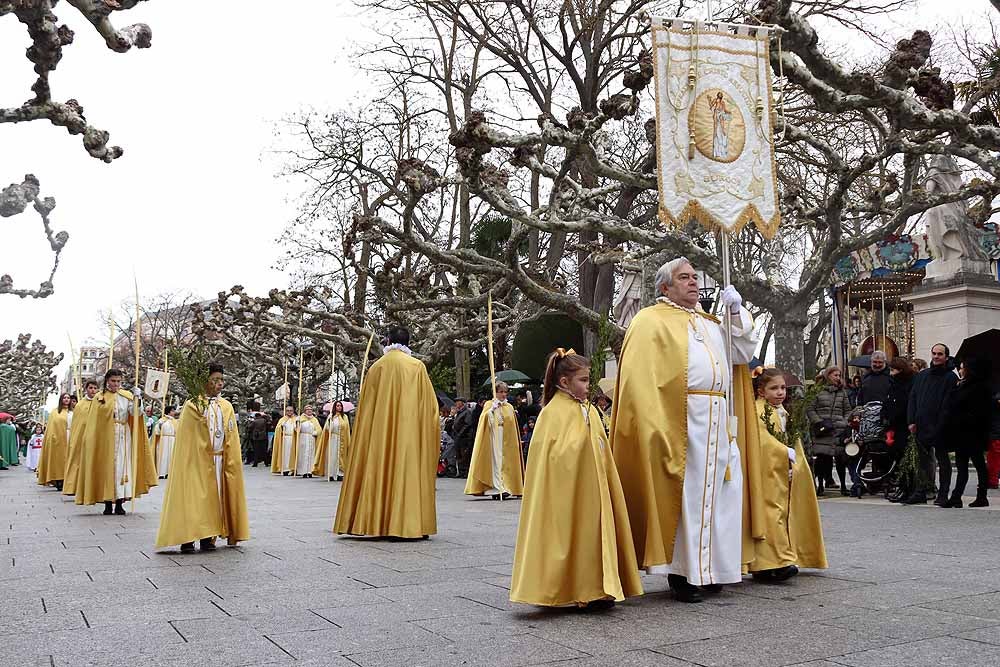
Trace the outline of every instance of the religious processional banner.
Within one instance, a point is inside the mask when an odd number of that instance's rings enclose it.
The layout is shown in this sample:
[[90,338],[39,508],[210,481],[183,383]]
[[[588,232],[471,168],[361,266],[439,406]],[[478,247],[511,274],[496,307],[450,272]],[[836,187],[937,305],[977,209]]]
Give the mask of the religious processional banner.
[[169,376],[166,372],[154,369],[148,369],[144,391],[147,397],[158,400],[162,399],[166,396],[167,388],[169,381]]
[[654,18],[652,28],[655,80],[659,198],[659,217],[666,226],[684,226],[693,219],[706,227],[734,234],[752,221],[766,238],[772,238],[780,223],[774,154],[769,39],[770,29]]

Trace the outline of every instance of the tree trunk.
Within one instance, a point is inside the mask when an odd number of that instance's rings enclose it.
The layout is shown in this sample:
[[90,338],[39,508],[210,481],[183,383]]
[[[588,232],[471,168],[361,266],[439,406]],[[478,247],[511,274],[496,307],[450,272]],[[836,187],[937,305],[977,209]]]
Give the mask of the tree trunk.
[[768,349],[774,336],[775,325],[774,318],[770,317],[766,326],[761,342],[760,351],[759,349],[758,357],[761,361],[763,363],[767,356]]
[[818,365],[820,361],[818,351],[821,339],[825,335],[830,324],[830,312],[827,307],[825,297],[821,297],[819,301],[819,311],[817,323],[810,330],[804,348],[804,366],[806,377],[814,377],[820,369]]
[[805,365],[805,342],[804,329],[809,323],[806,306],[794,305],[779,313],[772,313],[775,325],[775,362],[778,367],[785,371],[804,379]]
[[368,271],[371,260],[371,243],[366,240],[362,242],[361,255],[359,262],[361,269],[357,274],[357,281],[355,286],[354,305],[355,312],[360,315],[364,315],[366,308],[366,300],[368,281]]

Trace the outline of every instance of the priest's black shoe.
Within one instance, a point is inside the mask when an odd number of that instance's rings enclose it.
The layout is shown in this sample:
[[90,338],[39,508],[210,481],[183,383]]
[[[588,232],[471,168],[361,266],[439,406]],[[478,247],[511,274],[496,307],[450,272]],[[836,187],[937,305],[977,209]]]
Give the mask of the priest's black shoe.
[[583,606],[583,610],[590,612],[591,611],[604,611],[612,609],[615,605],[615,601],[611,599],[602,599],[598,600],[594,600],[587,603]]
[[209,551],[216,550],[215,538],[204,538],[199,541],[199,544],[201,551]]
[[111,515],[113,514],[112,503],[110,502],[105,502],[105,507],[103,513],[103,515]]
[[122,501],[116,501],[114,510],[114,514],[116,515],[123,516],[127,514],[123,506]]
[[773,570],[773,579],[779,582],[786,581],[797,575],[800,572],[796,565],[790,565]]
[[690,584],[685,577],[678,575],[670,574],[668,577],[668,583],[671,589],[674,591],[675,597],[678,601],[689,603],[698,603],[703,601],[704,597],[698,587]]
[[916,491],[909,496],[905,499],[901,501],[901,504],[908,505],[922,504],[926,504],[927,500],[926,493],[922,491]]
[[705,595],[715,595],[721,592],[724,587],[720,584],[710,584],[699,587],[701,592]]
[[189,542],[181,545],[180,548],[180,552],[186,554],[195,553],[195,546],[193,542]]

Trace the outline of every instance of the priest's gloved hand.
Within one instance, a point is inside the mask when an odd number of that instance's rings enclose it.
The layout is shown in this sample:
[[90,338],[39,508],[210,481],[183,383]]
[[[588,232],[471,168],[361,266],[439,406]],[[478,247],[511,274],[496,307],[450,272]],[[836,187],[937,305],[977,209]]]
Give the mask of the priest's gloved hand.
[[742,297],[733,285],[730,285],[723,289],[720,295],[720,300],[723,305],[727,307],[731,313],[738,314],[743,302]]
[[787,448],[789,463],[793,465],[796,463],[796,453],[795,449],[791,448]]

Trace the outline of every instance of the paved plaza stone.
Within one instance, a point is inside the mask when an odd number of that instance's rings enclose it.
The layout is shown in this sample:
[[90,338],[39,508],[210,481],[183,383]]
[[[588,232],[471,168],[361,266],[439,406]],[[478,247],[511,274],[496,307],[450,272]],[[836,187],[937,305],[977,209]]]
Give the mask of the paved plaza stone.
[[565,667],[775,665],[885,667],[1000,666],[1000,513],[991,509],[942,510],[933,506],[899,507],[877,500],[825,499],[820,502],[831,569],[806,573],[785,585],[760,585],[748,579],[699,605],[679,604],[668,594],[665,577],[643,577],[647,594],[600,613],[543,609],[509,603],[508,592],[520,502],[472,499],[462,495],[464,480],[438,479],[438,534],[425,542],[336,537],[331,532],[339,484],[316,479],[290,479],[247,467],[245,478],[253,539],[237,548],[183,556],[176,550],[154,551],[163,487],[137,502],[134,515],[102,517],[100,507],[78,507],[53,489],[38,487],[21,467],[0,474],[0,665],[46,667],[200,665],[231,667],[242,665],[371,667],[560,665]]

